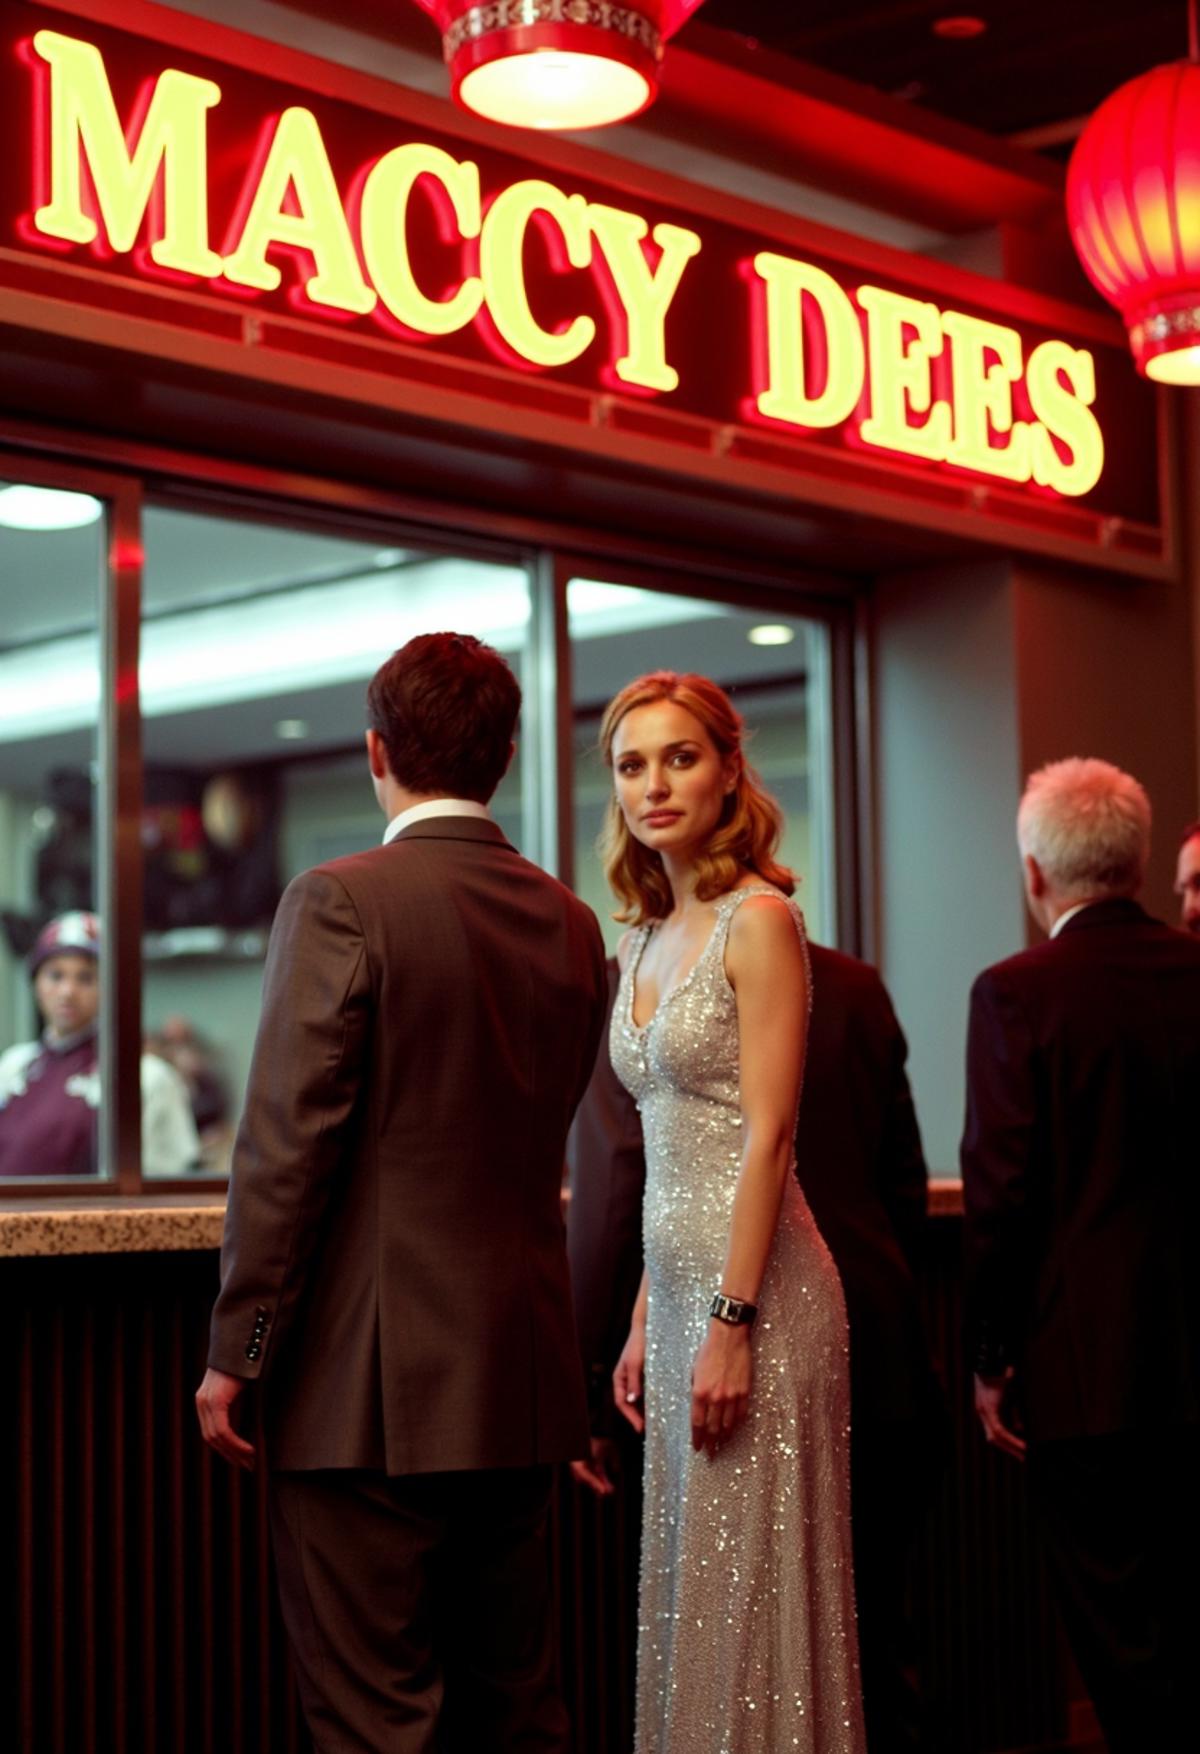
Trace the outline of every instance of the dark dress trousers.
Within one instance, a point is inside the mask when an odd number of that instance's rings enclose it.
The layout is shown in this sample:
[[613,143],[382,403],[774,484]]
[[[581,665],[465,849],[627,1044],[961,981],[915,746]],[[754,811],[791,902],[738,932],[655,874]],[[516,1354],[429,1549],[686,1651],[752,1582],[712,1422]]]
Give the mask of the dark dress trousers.
[[559,1749],[566,1731],[551,1684],[544,1557],[539,1546],[551,1465],[584,1452],[587,1436],[584,1392],[575,1343],[559,1193],[567,1129],[590,1072],[604,1012],[603,949],[594,916],[569,891],[520,856],[490,820],[442,815],[413,823],[389,844],[318,868],[293,881],[282,898],[269,946],[261,1021],[233,1165],[209,1364],[262,1384],[265,1443],[273,1481],[273,1525],[284,1607],[309,1721],[321,1750],[426,1754],[457,1712],[460,1740],[489,1749]]
[[1197,1639],[1195,1472],[1200,1414],[1200,1295],[1195,1267],[1200,1159],[1196,1121],[1200,1074],[1200,943],[1152,919],[1131,899],[1091,904],[1066,922],[1057,936],[984,972],[972,991],[968,1051],[968,1103],[962,1158],[966,1213],[968,1338],[978,1370],[988,1376],[1012,1366],[1029,1445],[1030,1480],[1071,1641],[1113,1752],[1183,1747],[1189,1735],[1184,1685]]
[[[905,1574],[936,1468],[941,1407],[918,1309],[916,1281],[926,1223],[927,1174],[906,1071],[907,1048],[885,988],[874,969],[846,955],[811,945],[813,1005],[805,1080],[796,1137],[797,1175],[842,1277],[851,1329],[853,1529],[864,1698],[872,1754],[919,1747],[916,1692],[905,1609]],[[641,1209],[645,1170],[637,1106],[617,1081],[604,1043],[567,1148],[571,1177],[568,1239],[577,1323],[598,1429],[608,1429],[612,1368],[624,1342],[641,1270]],[[615,964],[609,964],[610,994],[615,984]]]

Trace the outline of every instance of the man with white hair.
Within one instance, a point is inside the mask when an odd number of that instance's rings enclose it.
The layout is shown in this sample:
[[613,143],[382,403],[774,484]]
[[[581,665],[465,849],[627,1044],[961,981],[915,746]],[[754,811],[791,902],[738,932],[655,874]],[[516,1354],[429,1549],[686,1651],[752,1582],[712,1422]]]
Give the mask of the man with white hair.
[[1028,907],[1048,939],[982,973],[971,994],[966,1128],[962,1148],[967,1250],[967,1312],[977,1411],[989,1443],[1028,1462],[1030,1487],[1071,1644],[1113,1754],[1182,1749],[1194,1730],[1189,1696],[1198,1635],[1200,1424],[1200,1278],[1194,1269],[1200,1211],[1195,1109],[1200,1083],[1200,943],[1147,916],[1137,901],[1149,851],[1151,807],[1138,781],[1101,760],[1066,760],[1042,768],[1028,782],[1017,819]]

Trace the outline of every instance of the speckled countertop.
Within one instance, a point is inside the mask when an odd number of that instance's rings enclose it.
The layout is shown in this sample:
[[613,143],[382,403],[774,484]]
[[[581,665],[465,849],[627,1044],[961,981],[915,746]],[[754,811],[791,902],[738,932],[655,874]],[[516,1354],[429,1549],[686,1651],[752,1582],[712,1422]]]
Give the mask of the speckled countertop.
[[181,1192],[151,1196],[103,1195],[73,1200],[68,1196],[0,1202],[0,1258],[109,1254],[217,1249],[220,1245],[225,1205],[225,1195]]
[[[225,1207],[224,1194],[181,1193],[126,1197],[105,1195],[74,1201],[68,1196],[0,1202],[0,1258],[110,1254],[218,1249],[220,1245]],[[933,1217],[956,1216],[962,1211],[962,1186],[958,1180],[939,1179],[930,1183],[929,1206]]]

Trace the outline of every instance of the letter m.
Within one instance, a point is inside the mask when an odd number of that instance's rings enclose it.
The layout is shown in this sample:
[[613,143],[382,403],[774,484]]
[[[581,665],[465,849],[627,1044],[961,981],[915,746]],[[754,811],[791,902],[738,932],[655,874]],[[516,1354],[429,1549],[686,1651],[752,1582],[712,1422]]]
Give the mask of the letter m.
[[41,233],[75,243],[92,243],[99,235],[98,219],[84,209],[83,167],[86,162],[95,194],[95,208],[114,253],[132,251],[161,175],[161,221],[150,244],[150,258],[161,267],[208,278],[221,272],[221,258],[208,248],[207,179],[207,111],[221,100],[220,88],[211,82],[176,70],[165,70],[155,82],[139,130],[132,125],[128,142],[120,120],[102,56],[94,45],[43,29],[33,37],[33,50],[49,66],[49,201],[34,214],[34,224]]

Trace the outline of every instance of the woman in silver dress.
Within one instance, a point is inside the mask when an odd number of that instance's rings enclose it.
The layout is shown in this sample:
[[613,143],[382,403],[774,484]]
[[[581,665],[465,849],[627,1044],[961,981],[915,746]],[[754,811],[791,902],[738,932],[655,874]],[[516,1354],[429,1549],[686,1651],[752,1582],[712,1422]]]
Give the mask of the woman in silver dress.
[[864,1754],[853,1595],[848,1486],[848,1337],[840,1280],[792,1172],[795,1123],[804,1063],[810,992],[804,931],[791,873],[775,861],[781,815],[743,756],[741,721],[723,691],[703,677],[658,672],[626,686],[605,712],[600,743],[615,778],[606,833],[607,871],[627,921],[611,1038],[612,1064],[640,1107],[645,1139],[644,1278],[613,1388],[619,1410],[646,1438],[635,1754]]

